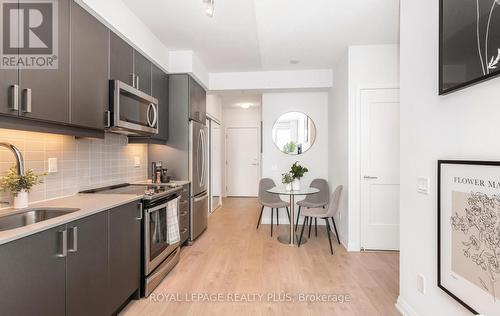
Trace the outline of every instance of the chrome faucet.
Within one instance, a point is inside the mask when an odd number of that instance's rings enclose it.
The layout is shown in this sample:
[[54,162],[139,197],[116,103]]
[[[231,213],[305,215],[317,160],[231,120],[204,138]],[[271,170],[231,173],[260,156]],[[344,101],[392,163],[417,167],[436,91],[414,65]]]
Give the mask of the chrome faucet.
[[17,171],[19,176],[25,176],[24,160],[20,150],[15,146],[11,144],[2,142],[0,142],[0,146],[8,149],[15,155],[17,167]]

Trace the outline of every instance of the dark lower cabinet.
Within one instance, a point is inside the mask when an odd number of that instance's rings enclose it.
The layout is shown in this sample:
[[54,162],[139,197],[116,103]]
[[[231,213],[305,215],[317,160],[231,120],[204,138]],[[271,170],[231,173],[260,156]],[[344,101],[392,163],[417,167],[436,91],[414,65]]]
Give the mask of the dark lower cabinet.
[[20,239],[0,246],[0,314],[7,316],[29,315],[52,316],[65,315],[66,257],[59,257],[62,250],[62,236],[66,226],[61,226]]
[[89,315],[102,316],[108,315],[107,303],[108,287],[108,278],[109,274],[108,267],[108,215],[106,211],[71,223],[67,225],[68,241],[68,247],[66,281],[66,315],[75,316],[85,316]]
[[109,312],[113,313],[118,309],[134,294],[138,294],[140,288],[141,260],[141,225],[142,209],[137,201],[132,203],[118,207],[109,211],[109,258],[110,286],[108,296]]
[[140,292],[141,257],[140,230],[141,232],[140,207],[136,201],[110,210],[86,217],[76,221],[13,241],[0,246],[0,315],[11,316],[28,315],[48,316],[111,315],[126,303],[132,295]]

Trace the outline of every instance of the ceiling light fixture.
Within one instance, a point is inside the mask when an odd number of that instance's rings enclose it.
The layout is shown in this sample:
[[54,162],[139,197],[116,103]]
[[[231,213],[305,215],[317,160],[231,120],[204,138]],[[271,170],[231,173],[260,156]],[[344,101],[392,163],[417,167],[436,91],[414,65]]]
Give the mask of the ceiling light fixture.
[[300,61],[298,60],[290,60],[290,62],[289,60],[290,64],[295,65],[300,63]]
[[246,109],[250,108],[252,104],[248,103],[241,103],[239,104],[242,109]]
[[203,0],[203,1],[205,8],[205,14],[209,17],[213,17],[214,13],[214,1],[216,0]]

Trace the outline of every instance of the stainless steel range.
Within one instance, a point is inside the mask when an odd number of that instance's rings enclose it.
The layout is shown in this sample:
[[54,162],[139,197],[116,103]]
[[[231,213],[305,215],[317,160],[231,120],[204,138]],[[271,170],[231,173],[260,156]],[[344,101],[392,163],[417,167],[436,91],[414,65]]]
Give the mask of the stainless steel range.
[[[143,258],[142,270],[141,295],[147,297],[152,292],[179,261],[179,229],[178,221],[179,219],[179,203],[181,187],[158,186],[154,185],[126,184],[112,186],[84,191],[80,193],[119,194],[131,194],[143,196],[142,240],[142,260]],[[173,213],[176,218],[172,217]]]

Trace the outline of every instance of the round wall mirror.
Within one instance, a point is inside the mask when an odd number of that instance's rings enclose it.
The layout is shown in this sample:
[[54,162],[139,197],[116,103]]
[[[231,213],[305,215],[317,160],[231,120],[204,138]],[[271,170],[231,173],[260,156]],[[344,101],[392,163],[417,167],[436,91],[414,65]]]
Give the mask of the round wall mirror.
[[316,128],[312,119],[304,113],[298,112],[288,112],[283,114],[278,118],[273,127],[272,132],[273,141],[277,148],[284,153],[291,155],[299,155],[310,149],[314,143],[316,136]]

